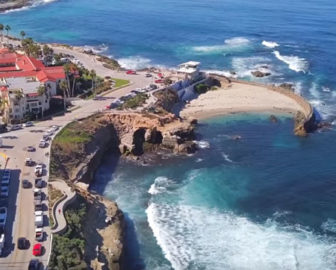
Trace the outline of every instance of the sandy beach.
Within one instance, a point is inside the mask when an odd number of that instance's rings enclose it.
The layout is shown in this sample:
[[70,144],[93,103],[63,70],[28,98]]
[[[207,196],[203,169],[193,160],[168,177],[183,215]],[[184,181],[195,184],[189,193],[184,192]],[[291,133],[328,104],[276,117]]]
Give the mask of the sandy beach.
[[261,86],[245,83],[233,82],[228,87],[210,91],[201,95],[196,99],[193,100],[181,111],[180,116],[185,118],[192,117],[202,119],[219,115],[223,115],[237,113],[244,113],[253,112],[260,113],[289,114],[294,115],[298,110],[306,114],[306,109],[294,99],[286,95],[270,89],[266,86]]

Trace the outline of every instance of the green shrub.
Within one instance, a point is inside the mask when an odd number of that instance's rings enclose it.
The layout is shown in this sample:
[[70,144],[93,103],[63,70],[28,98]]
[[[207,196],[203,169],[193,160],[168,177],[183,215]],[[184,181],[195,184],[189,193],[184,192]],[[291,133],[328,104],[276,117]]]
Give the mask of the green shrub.
[[197,85],[194,87],[194,89],[197,94],[202,94],[208,91],[209,87],[208,89],[208,86],[202,83]]

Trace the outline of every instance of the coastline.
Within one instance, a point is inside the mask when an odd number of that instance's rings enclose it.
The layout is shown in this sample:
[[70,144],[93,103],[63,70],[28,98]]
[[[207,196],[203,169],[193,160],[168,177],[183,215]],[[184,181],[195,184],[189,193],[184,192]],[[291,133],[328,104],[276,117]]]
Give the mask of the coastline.
[[209,118],[214,116],[241,113],[253,113],[276,114],[295,115],[299,110],[308,117],[309,111],[300,104],[294,99],[279,92],[273,91],[266,85],[257,85],[247,82],[235,81],[226,86],[220,88],[216,90],[211,90],[201,95],[197,98],[193,100],[182,110],[180,115],[185,118],[194,117],[200,119]]
[[20,9],[24,7],[28,7],[32,5],[33,4],[29,1],[20,0],[16,0],[16,1],[5,3],[0,3],[0,13],[4,13],[10,11]]

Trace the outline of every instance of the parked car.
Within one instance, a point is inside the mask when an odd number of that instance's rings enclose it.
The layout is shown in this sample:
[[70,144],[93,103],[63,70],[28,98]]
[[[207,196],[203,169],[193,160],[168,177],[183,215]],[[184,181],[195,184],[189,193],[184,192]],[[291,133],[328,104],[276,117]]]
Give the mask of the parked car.
[[1,185],[1,194],[0,192],[1,197],[8,197],[9,193],[9,189],[8,186],[5,186]]
[[28,268],[28,270],[39,270],[41,266],[41,262],[40,261],[36,259],[31,259],[33,260],[30,260]]
[[44,233],[42,228],[36,228],[35,231],[35,240],[40,242],[44,240],[43,239]]
[[34,191],[34,200],[42,200],[42,193],[41,189],[37,188],[35,188]]
[[10,127],[10,131],[13,131],[21,129],[23,127],[20,125],[13,125]]
[[35,168],[34,173],[35,171],[35,175],[39,177],[43,175],[43,167],[41,165],[37,165]]
[[17,243],[18,249],[24,250],[22,249],[28,249],[29,247],[29,240],[23,237],[19,237]]
[[25,165],[28,166],[32,166],[36,163],[30,158],[26,158],[25,161]]
[[43,135],[43,140],[40,141],[48,141],[50,138],[50,136],[46,134]]
[[150,84],[149,87],[150,85],[151,90],[154,90],[158,88],[158,86],[154,84]]
[[31,121],[25,123],[24,122],[23,127],[29,127],[33,126],[33,122],[29,122]]
[[40,199],[38,202],[37,200],[34,200],[34,211],[43,211],[43,205]]
[[41,178],[37,178],[36,180],[35,178],[35,186],[34,184],[35,188],[43,188],[43,184],[44,184],[43,180]]
[[12,174],[11,173],[11,171],[7,169],[3,170],[2,175],[4,176]]
[[37,215],[39,216],[35,216],[35,226],[39,228],[42,227],[43,227],[43,215]]
[[38,243],[34,245],[33,248],[33,252],[32,252],[34,256],[41,256],[42,254],[42,244]]
[[28,146],[27,149],[28,152],[32,152],[36,151],[35,147],[31,146]]
[[156,83],[160,84],[164,82],[163,81],[162,79],[159,79],[155,80],[155,84]]
[[152,77],[152,74],[148,73],[147,72],[145,76],[148,77]]
[[31,184],[29,180],[25,179],[23,180],[22,180],[21,184],[22,182],[22,188],[26,189],[31,187]]
[[39,144],[40,149],[41,148],[45,148],[47,146],[47,142],[45,140],[41,140]]
[[4,227],[6,223],[7,215],[7,208],[5,207],[0,207],[0,227]]
[[56,131],[60,128],[59,127],[58,125],[54,125],[50,127],[55,131]]
[[4,248],[5,242],[5,236],[4,227],[0,226],[0,256],[2,253],[2,249]]
[[135,75],[136,73],[136,71],[134,70],[128,70],[127,69],[126,74],[131,75]]
[[1,180],[1,184],[9,184],[10,179],[10,175],[4,175]]

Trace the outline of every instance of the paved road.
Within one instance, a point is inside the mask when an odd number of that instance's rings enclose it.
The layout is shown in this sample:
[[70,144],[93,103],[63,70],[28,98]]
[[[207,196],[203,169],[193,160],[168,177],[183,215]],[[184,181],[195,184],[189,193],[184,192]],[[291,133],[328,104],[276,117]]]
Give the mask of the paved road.
[[[152,78],[146,78],[142,72],[137,75],[122,76],[133,81],[132,85],[115,91],[107,95],[107,99],[98,101],[90,100],[86,101],[80,100],[74,102],[79,108],[62,116],[55,117],[51,120],[39,122],[33,127],[23,129],[2,134],[4,147],[0,151],[6,154],[10,157],[7,168],[13,169],[10,189],[9,214],[6,229],[6,240],[5,257],[0,258],[0,270],[5,269],[14,269],[21,270],[26,269],[29,262],[32,257],[32,246],[36,243],[34,239],[35,235],[33,193],[32,189],[22,189],[19,183],[24,179],[34,180],[34,167],[28,167],[24,166],[24,161],[26,157],[30,157],[35,161],[49,164],[48,156],[49,148],[42,149],[38,148],[38,144],[43,134],[50,126],[55,125],[64,126],[70,122],[80,118],[86,117],[105,108],[105,106],[111,103],[110,97],[114,97],[118,98],[128,93],[132,90],[138,87],[143,87],[152,82]],[[44,255],[40,259],[44,265],[47,265],[50,253],[51,243],[51,235],[49,226],[44,226],[46,236],[43,245],[45,249]],[[16,245],[18,237],[23,236],[30,240],[31,246],[28,250],[18,250]],[[110,70],[104,68],[96,74],[102,76],[111,75]],[[36,146],[37,151],[29,153],[25,150],[27,146]],[[48,224],[48,212],[46,208],[44,212],[46,218],[45,223]],[[44,179],[47,180],[48,174],[46,167]],[[42,188],[47,197],[47,187]],[[45,203],[47,207],[46,199]]]

